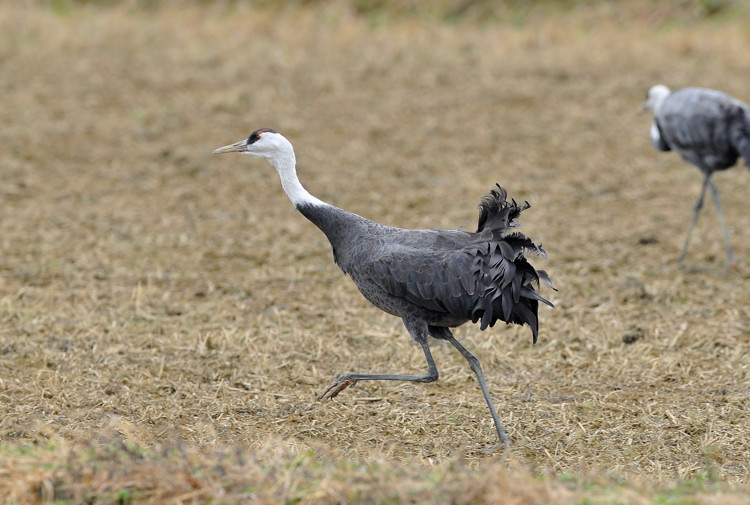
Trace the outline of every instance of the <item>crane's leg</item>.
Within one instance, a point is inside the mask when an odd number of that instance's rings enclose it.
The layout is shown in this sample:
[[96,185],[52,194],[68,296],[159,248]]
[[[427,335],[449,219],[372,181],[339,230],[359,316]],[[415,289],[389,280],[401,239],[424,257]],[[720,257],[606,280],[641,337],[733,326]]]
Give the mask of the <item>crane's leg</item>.
[[502,447],[508,450],[510,445],[508,438],[503,429],[486,384],[479,360],[458,341],[448,329],[448,335],[442,337],[453,345],[464,357],[468,362],[471,368],[474,372],[480,385],[481,390],[488,406],[495,425],[499,441],[498,445],[487,449],[493,450]]
[[721,203],[718,191],[713,181],[709,179],[709,184],[713,201],[717,209],[721,226],[722,228],[728,256],[728,266],[734,265],[736,260],[731,246],[728,228],[725,220]]
[[346,388],[355,384],[359,381],[370,380],[385,380],[419,382],[431,382],[436,381],[439,377],[439,373],[433,359],[428,343],[428,337],[427,324],[421,321],[415,320],[408,320],[404,317],[404,323],[412,337],[420,344],[424,352],[428,367],[427,373],[423,375],[383,374],[366,374],[352,373],[343,375],[332,382],[317,398],[319,400],[326,398],[333,398]]
[[710,173],[705,175],[705,176],[701,191],[699,198],[694,206],[694,212],[690,224],[685,242],[678,260],[678,264],[682,264],[687,252],[692,233],[698,219],[698,216],[703,206],[705,194],[707,187],[712,184],[710,177]]

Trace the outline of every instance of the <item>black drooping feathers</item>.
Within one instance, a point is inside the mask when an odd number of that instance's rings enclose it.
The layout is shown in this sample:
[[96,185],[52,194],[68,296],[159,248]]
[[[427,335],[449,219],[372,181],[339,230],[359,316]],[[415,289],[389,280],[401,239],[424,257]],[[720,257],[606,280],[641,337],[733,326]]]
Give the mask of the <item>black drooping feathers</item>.
[[486,229],[493,230],[504,235],[506,231],[510,228],[519,226],[518,219],[522,211],[530,208],[530,204],[526,201],[523,207],[519,207],[513,198],[509,204],[507,201],[507,191],[497,183],[496,189],[492,189],[489,194],[485,195],[481,200],[479,206],[480,213],[477,228],[477,232],[481,232]]
[[477,297],[471,307],[471,319],[473,323],[481,319],[480,329],[484,330],[500,319],[508,323],[527,324],[531,327],[535,344],[538,337],[538,301],[554,306],[535,291],[533,284],[539,285],[540,280],[552,288],[551,281],[544,270],[537,270],[526,260],[524,253],[528,251],[536,252],[546,258],[545,251],[526,236],[518,232],[508,234],[509,229],[520,226],[518,219],[522,211],[531,207],[527,201],[521,207],[513,200],[507,202],[507,193],[505,189],[496,184],[496,189],[491,190],[489,194],[483,197],[479,205],[480,213],[477,230],[480,240],[486,241],[487,247],[477,248],[471,271],[485,288],[481,296]]

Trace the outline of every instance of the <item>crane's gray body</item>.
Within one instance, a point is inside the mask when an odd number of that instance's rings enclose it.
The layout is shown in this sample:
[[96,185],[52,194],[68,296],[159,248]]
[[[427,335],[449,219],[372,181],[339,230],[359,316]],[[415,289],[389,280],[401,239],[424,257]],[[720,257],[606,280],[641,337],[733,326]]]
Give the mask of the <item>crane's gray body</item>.
[[[485,196],[482,209],[488,216],[497,211],[506,214],[498,220],[481,222],[477,233],[454,230],[412,230],[385,226],[331,205],[297,205],[299,211],[325,233],[331,244],[336,264],[351,277],[365,298],[383,311],[402,318],[423,320],[429,327],[454,327],[469,321],[481,321],[481,329],[491,326],[499,319],[509,323],[530,324],[535,342],[538,334],[537,310],[539,301],[550,304],[535,292],[532,282],[549,281],[544,271],[536,271],[523,256],[526,249],[544,254],[531,240],[519,233],[508,233],[523,208],[506,202],[504,189]],[[442,332],[431,330],[432,337],[441,338]],[[497,210],[487,210],[491,204],[497,206]]]
[[750,167],[750,106],[722,92],[710,89],[690,87],[678,90],[668,95],[656,109],[654,120],[659,133],[658,137],[652,139],[655,148],[662,151],[673,150],[706,174],[733,167],[740,156],[744,157],[746,166]]

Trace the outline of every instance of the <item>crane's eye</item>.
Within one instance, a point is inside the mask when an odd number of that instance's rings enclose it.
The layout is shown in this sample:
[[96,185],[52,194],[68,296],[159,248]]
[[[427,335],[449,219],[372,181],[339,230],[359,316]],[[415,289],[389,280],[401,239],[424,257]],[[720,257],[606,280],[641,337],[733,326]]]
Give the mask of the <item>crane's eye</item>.
[[248,137],[248,142],[247,140],[248,145],[260,140],[262,134],[265,133],[279,133],[274,130],[270,128],[262,128],[255,131]]

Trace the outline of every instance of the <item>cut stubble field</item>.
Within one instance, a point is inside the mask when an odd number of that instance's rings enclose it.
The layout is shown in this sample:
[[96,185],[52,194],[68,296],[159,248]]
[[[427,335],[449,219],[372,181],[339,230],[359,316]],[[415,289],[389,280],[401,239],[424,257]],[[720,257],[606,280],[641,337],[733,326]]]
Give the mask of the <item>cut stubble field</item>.
[[[358,14],[342,2],[284,8],[169,4],[153,11],[123,6],[104,9],[0,5],[0,168],[0,489],[4,502],[192,501],[320,503],[429,502],[437,496],[456,503],[560,503],[564,502],[641,503],[684,498],[686,503],[742,503],[748,501],[750,401],[750,174],[743,166],[716,175],[739,264],[727,270],[716,211],[706,206],[683,267],[676,263],[702,177],[674,153],[657,153],[648,142],[650,116],[640,110],[649,85],[714,87],[749,101],[750,64],[742,53],[725,47],[750,47],[746,11],[704,20],[667,3],[606,3],[547,12],[531,9],[521,21],[484,23]],[[244,157],[212,156],[211,151],[263,127],[276,128],[295,144],[301,183],[323,200],[385,224],[409,228],[474,229],[479,198],[500,182],[517,201],[530,201],[519,230],[543,244],[549,259],[531,256],[532,264],[549,272],[558,291],[541,290],[557,307],[540,307],[540,339],[532,346],[529,327],[459,328],[455,334],[479,358],[512,448],[505,455],[476,450],[495,441],[492,422],[471,369],[450,345],[432,345],[441,377],[435,384],[359,383],[330,402],[315,398],[338,374],[349,372],[422,373],[425,360],[398,320],[371,307],[333,263],[326,237],[292,208],[267,162]]]

